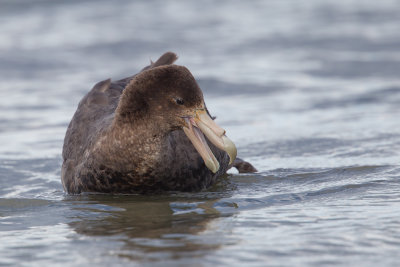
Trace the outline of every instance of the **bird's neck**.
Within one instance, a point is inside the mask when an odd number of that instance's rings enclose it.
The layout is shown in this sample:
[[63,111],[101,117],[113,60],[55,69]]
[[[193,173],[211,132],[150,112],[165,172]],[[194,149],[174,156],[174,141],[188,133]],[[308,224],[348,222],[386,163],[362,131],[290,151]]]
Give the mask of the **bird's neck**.
[[129,172],[133,170],[139,174],[150,173],[162,159],[163,155],[163,148],[165,145],[166,134],[154,125],[143,123],[141,124],[131,124],[121,125],[115,124],[101,137],[95,145],[95,148],[97,156],[102,157],[103,161],[108,165],[107,167],[113,167],[126,172]]

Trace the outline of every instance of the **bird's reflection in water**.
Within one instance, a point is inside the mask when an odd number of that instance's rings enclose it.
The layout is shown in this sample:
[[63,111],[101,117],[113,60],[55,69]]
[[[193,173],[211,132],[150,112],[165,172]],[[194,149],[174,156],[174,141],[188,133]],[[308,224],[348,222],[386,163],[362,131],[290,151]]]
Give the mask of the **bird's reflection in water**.
[[[215,236],[215,230],[212,236],[198,235],[205,232],[210,222],[217,218],[231,216],[231,213],[221,212],[214,207],[221,197],[226,197],[230,190],[222,192],[212,192],[160,195],[147,196],[139,195],[92,195],[68,197],[67,201],[72,201],[74,208],[74,216],[69,224],[76,233],[84,235],[108,237],[115,241],[122,242],[123,246],[114,250],[116,255],[134,260],[157,258],[162,254],[167,253],[173,258],[190,255],[200,256],[223,245],[224,236]],[[160,257],[165,258],[165,254]]]

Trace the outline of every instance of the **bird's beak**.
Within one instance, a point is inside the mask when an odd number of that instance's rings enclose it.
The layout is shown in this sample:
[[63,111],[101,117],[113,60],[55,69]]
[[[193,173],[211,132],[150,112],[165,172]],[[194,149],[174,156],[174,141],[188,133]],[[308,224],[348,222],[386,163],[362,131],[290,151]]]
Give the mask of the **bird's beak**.
[[220,149],[228,153],[230,160],[229,165],[233,162],[236,157],[237,153],[236,147],[232,141],[226,137],[225,130],[218,126],[210,117],[207,113],[205,109],[197,109],[195,117],[189,117],[185,118],[186,125],[182,128],[204,161],[206,166],[215,174],[219,169],[219,163],[213,154],[206,141],[203,135],[206,135],[210,142]]

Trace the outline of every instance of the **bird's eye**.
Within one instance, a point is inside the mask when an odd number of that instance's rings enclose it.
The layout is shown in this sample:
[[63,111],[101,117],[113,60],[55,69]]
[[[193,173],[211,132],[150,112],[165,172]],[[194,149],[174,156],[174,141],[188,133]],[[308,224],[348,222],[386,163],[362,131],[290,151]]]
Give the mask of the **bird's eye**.
[[179,105],[183,105],[184,104],[184,100],[180,98],[175,98],[175,102]]

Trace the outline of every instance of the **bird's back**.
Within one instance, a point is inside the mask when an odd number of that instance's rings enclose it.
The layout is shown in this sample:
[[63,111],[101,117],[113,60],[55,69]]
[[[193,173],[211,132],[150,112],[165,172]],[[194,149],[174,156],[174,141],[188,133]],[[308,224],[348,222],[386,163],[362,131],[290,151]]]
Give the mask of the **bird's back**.
[[110,79],[99,82],[94,86],[80,102],[76,111],[68,127],[64,140],[63,150],[62,180],[65,189],[75,184],[76,175],[81,165],[85,162],[88,151],[93,144],[111,124],[121,95],[125,87],[132,77],[131,77],[112,83]]

